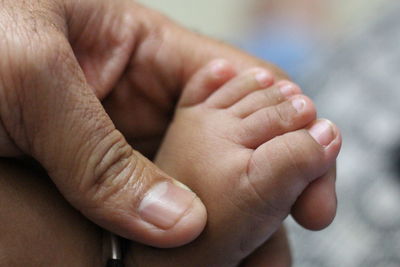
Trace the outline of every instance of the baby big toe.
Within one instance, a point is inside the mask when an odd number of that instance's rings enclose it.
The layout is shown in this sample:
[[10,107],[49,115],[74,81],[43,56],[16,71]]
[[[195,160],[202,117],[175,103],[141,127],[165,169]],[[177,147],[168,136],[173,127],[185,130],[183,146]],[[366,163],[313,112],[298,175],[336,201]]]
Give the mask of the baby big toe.
[[[320,127],[322,130],[317,134],[310,129],[291,132],[275,138],[264,144],[254,151],[248,167],[246,178],[243,182],[248,182],[249,187],[256,193],[258,198],[264,201],[264,208],[276,207],[270,212],[280,212],[289,211],[296,200],[308,185],[317,178],[327,172],[329,168],[333,166],[340,149],[341,141],[340,135],[336,127],[332,124],[325,121],[319,121],[321,125],[328,124],[329,128]],[[320,135],[325,135],[324,138],[317,139]],[[288,214],[277,214],[277,216],[284,216]]]

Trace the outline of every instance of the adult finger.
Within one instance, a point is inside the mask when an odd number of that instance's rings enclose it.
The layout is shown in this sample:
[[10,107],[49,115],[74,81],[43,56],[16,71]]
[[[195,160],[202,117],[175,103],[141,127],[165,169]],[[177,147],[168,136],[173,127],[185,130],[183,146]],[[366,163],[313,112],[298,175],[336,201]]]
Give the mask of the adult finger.
[[[28,25],[19,25],[25,21],[20,19],[13,30],[2,32],[2,42],[0,70],[0,113],[5,130],[20,150],[38,160],[47,171],[61,192],[78,210],[98,224],[125,237],[156,246],[166,247],[181,245],[194,239],[203,229],[206,219],[205,207],[193,192],[161,171],[145,158],[130,147],[122,135],[115,127],[87,82],[70,46],[62,25],[58,25],[56,21],[47,21],[47,17],[42,14],[46,12],[47,6],[41,6],[36,13],[35,9],[29,9]],[[0,17],[1,26],[5,27],[6,19]],[[133,120],[140,119],[132,116]],[[52,6],[52,13],[56,6]]]

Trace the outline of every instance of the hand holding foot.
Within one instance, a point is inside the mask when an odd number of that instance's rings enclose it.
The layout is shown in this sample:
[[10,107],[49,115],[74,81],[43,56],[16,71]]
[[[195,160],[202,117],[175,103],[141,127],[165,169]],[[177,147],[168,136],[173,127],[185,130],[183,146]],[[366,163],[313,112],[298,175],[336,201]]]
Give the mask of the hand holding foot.
[[[129,255],[128,264],[135,262],[139,266],[172,266],[237,265],[240,257],[246,260],[241,262],[241,266],[289,266],[290,258],[286,241],[282,229],[275,233],[270,239],[255,250],[250,251],[255,242],[259,243],[263,239],[262,234],[272,232],[268,227],[275,225],[264,221],[267,218],[278,219],[280,211],[274,208],[275,213],[268,214],[272,208],[256,198],[254,194],[243,195],[248,192],[247,183],[242,187],[232,191],[237,185],[237,166],[243,166],[243,162],[239,162],[233,169],[232,176],[227,177],[225,172],[219,172],[217,179],[213,178],[214,170],[210,170],[210,166],[222,169],[218,162],[222,157],[204,168],[197,163],[204,163],[205,156],[200,152],[196,157],[199,161],[190,162],[191,166],[183,166],[186,173],[194,175],[187,180],[196,185],[197,190],[203,194],[207,203],[211,206],[210,224],[205,233],[195,242],[185,247],[164,251],[137,245]],[[4,169],[10,164],[3,164],[0,168],[2,175],[4,206],[1,211],[7,215],[7,219],[3,225],[8,234],[4,236],[6,244],[14,244],[38,234],[46,236],[50,233],[61,238],[56,242],[57,252],[69,251],[65,260],[65,253],[52,254],[52,258],[39,253],[41,257],[34,253],[23,253],[24,257],[19,257],[21,250],[16,246],[8,246],[3,262],[20,264],[24,262],[31,264],[33,259],[40,264],[82,264],[97,266],[104,256],[101,250],[101,234],[94,225],[90,224],[68,207],[58,194],[50,193],[49,187],[42,183],[34,183],[32,189],[25,187],[26,183],[21,181],[28,181],[32,183],[41,177],[30,177],[29,172],[16,172],[19,167],[10,173],[15,176],[11,181]],[[204,86],[200,86],[195,79],[190,83],[199,88],[208,89],[210,94],[219,87],[223,88],[226,80],[230,80],[234,74],[229,70],[225,69],[216,76],[202,76],[210,71],[206,68],[201,75],[197,75],[198,81],[202,81]],[[22,222],[22,229],[27,216],[21,217],[21,208],[16,207],[10,210],[9,206],[13,207],[17,195],[20,200],[16,203],[47,203],[41,204],[34,209],[28,209],[29,218],[36,216],[34,221],[26,222],[33,226],[34,232],[23,232],[27,235],[12,237],[21,227],[14,224],[8,224],[9,220]],[[194,149],[188,151],[179,147],[171,147],[166,143],[158,158],[158,163],[169,165],[176,169],[175,161],[168,159],[163,159],[163,154],[173,149],[181,155],[180,162],[185,162],[185,156],[191,156],[193,151],[203,151],[203,143],[195,143],[199,140],[186,139],[187,146]],[[296,87],[282,89],[270,88],[262,93],[268,98],[264,101],[278,105],[294,95],[303,98]],[[208,129],[206,120],[204,124],[194,125],[194,130],[198,130],[200,137],[204,132],[205,141],[211,141],[221,137],[215,134],[226,125],[222,119],[220,128]],[[53,243],[46,240],[34,238],[29,243],[33,242],[38,251]],[[250,150],[237,143],[233,148],[228,134],[227,142],[221,143],[227,150]],[[254,84],[250,76],[253,70],[246,74],[239,76],[244,87]],[[265,108],[263,101],[259,101],[262,105],[243,105],[240,114],[249,113],[247,109],[252,106],[253,111]],[[60,216],[41,216],[43,207],[55,208]],[[93,245],[84,254],[76,245],[76,239]],[[328,144],[329,140],[311,128],[310,132],[322,143]],[[64,236],[66,230],[61,227],[66,223],[73,223],[74,227],[70,229],[70,235]],[[226,153],[227,165],[222,167],[230,171],[232,154]],[[223,112],[224,108],[215,108],[205,119],[213,119],[216,111]],[[209,155],[215,159],[214,152],[221,147],[209,146]],[[276,178],[272,175],[268,177],[269,182],[273,184],[275,179],[283,178],[278,173]],[[219,186],[225,182],[234,182],[226,189]],[[284,98],[280,91],[294,91]],[[194,112],[190,118],[202,118],[201,114]],[[292,167],[292,162],[281,162],[283,166]],[[173,143],[175,137],[168,134],[167,138]],[[279,183],[273,188],[278,191],[282,189]],[[332,144],[327,146],[327,151],[335,148]],[[249,231],[255,233],[248,236],[243,235]],[[289,184],[283,190],[288,190],[293,185]],[[180,107],[178,113],[186,112]],[[18,190],[19,194],[15,195],[13,190]],[[48,193],[44,195],[41,193],[44,189]],[[200,104],[194,104],[189,110]],[[264,90],[254,89],[260,93]],[[199,91],[200,95],[207,90]],[[183,121],[177,124],[187,124]],[[282,208],[282,213],[288,213]],[[185,97],[181,101],[190,99]],[[279,203],[272,199],[272,203]],[[180,121],[178,116],[175,121]],[[266,196],[266,202],[270,197]],[[337,137],[335,142],[340,141]],[[283,154],[277,152],[278,156]],[[49,232],[49,225],[52,227]],[[23,179],[13,179],[18,177]],[[171,129],[177,126],[173,125]]]
[[[324,184],[316,190],[304,191],[313,181],[324,175],[333,167],[341,145],[340,133],[333,124],[325,120],[315,121],[316,112],[311,100],[302,94],[299,88],[290,82],[282,81],[274,85],[272,77],[266,70],[255,68],[235,75],[233,67],[225,61],[215,61],[197,73],[188,84],[178,105],[175,115],[156,159],[157,165],[163,170],[191,187],[201,198],[207,207],[209,219],[205,232],[195,241],[187,246],[173,250],[163,250],[149,249],[140,245],[134,245],[130,260],[140,266],[141,261],[146,262],[146,266],[197,266],[236,266],[260,247],[269,247],[263,245],[279,227],[299,197],[304,193],[306,198],[298,204],[297,210],[309,211],[313,206],[309,199],[319,194],[321,189],[330,192],[334,195],[334,184]],[[334,216],[331,208],[335,200],[328,195],[321,204],[322,212],[330,218]],[[302,216],[298,215],[299,222],[302,223]],[[252,262],[258,261],[256,255]]]
[[[0,155],[4,157],[27,155],[33,157],[44,167],[66,199],[77,209],[94,222],[125,237],[156,246],[176,246],[193,240],[203,229],[206,219],[206,211],[200,200],[191,192],[180,187],[178,182],[161,171],[138,152],[143,152],[147,157],[154,152],[169,120],[169,116],[182,87],[197,69],[217,54],[223,55],[240,65],[266,64],[225,45],[183,29],[160,15],[129,0],[93,0],[81,1],[45,0],[41,1],[3,0],[0,15],[1,40],[0,89]],[[169,196],[179,194],[179,198]]]

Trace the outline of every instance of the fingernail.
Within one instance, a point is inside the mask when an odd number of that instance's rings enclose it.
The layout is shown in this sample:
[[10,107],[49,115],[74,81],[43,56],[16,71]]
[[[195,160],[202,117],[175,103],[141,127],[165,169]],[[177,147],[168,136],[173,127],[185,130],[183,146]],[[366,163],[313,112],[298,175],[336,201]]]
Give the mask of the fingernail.
[[309,132],[314,139],[321,145],[324,146],[328,146],[335,138],[335,132],[332,123],[326,120],[320,120],[312,126],[309,130]]
[[194,193],[186,189],[182,186],[178,186],[169,182],[162,182],[152,187],[142,201],[139,207],[139,214],[143,220],[160,228],[165,230],[174,226],[188,209],[191,207],[196,196]]
[[261,87],[266,87],[270,86],[272,81],[272,77],[270,73],[265,70],[260,70],[255,74],[255,78],[257,82],[258,82]]
[[292,101],[292,105],[296,110],[299,114],[300,113],[303,111],[306,104],[305,100],[301,98],[297,98],[293,100]]

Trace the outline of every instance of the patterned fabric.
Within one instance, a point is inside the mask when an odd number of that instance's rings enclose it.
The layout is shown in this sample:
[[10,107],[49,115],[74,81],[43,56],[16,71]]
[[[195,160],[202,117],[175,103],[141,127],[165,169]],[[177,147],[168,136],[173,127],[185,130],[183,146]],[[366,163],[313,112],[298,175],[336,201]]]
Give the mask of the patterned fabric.
[[349,37],[326,50],[320,61],[312,64],[300,82],[307,94],[315,100],[320,117],[326,117],[338,124],[342,131],[344,141],[342,153],[338,162],[338,180],[337,184],[339,207],[336,220],[329,228],[321,232],[309,232],[296,225],[291,219],[287,219],[296,266],[313,267],[354,267],[383,267],[400,266],[400,16],[400,2],[393,1],[385,6],[385,10],[377,10],[377,19],[364,22],[364,29],[354,29]]

